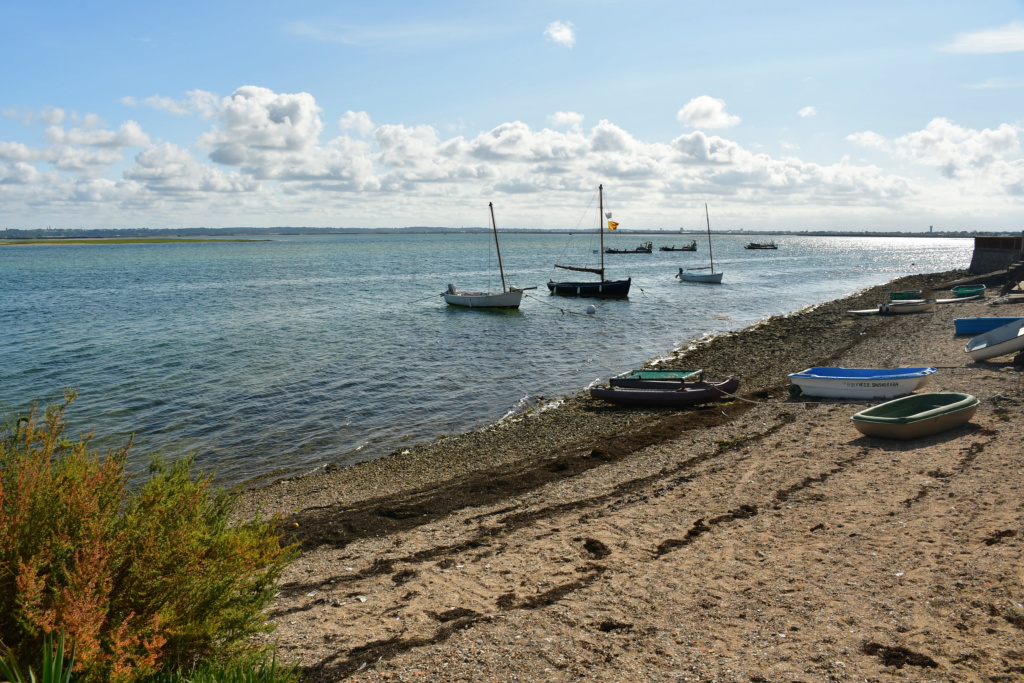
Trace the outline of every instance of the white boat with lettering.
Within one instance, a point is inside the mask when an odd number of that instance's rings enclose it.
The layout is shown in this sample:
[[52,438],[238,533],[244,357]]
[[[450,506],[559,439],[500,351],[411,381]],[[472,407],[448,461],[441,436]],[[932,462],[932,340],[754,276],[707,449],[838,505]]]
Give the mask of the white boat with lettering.
[[911,393],[925,382],[929,376],[937,371],[935,367],[917,367],[886,369],[829,367],[813,367],[787,376],[803,395],[819,397],[869,399],[892,398]]

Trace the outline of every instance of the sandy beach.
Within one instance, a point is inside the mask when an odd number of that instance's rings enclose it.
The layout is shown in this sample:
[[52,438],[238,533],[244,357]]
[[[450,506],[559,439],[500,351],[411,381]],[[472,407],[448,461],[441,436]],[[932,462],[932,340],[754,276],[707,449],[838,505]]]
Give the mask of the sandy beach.
[[[303,556],[287,570],[270,614],[280,658],[302,666],[309,681],[1024,681],[1024,457],[1024,380],[1011,355],[976,364],[962,351],[967,338],[954,336],[953,318],[1024,315],[1024,304],[995,298],[944,305],[917,315],[851,316],[846,311],[874,307],[892,290],[921,289],[941,299],[966,272],[909,277],[676,351],[661,366],[703,369],[709,379],[741,377],[738,400],[683,410],[626,410],[577,394],[554,407],[349,468],[337,469],[248,491],[242,499],[242,515],[282,514],[288,535],[303,544]],[[861,436],[849,416],[873,403],[790,396],[787,374],[818,365],[857,367],[933,366],[939,370],[920,391],[966,391],[982,401],[968,425],[921,439],[897,441]]]

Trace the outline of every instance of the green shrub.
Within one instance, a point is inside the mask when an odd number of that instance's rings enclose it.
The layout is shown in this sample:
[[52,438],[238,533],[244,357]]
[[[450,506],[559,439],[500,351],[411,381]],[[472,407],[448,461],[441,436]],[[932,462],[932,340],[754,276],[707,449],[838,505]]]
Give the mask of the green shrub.
[[76,645],[76,673],[91,681],[125,681],[143,677],[160,669],[173,670],[205,661],[226,661],[253,648],[251,635],[270,630],[261,611],[273,597],[277,578],[296,552],[293,546],[283,547],[273,522],[230,523],[235,496],[212,486],[209,476],[192,477],[190,458],[168,465],[155,460],[145,481],[130,489],[124,465],[132,443],[108,451],[104,458],[88,448],[92,433],[73,441],[65,436],[65,410],[77,396],[69,390],[62,403],[49,404],[41,416],[36,405],[19,421],[8,419],[0,435],[0,642],[15,656],[37,651],[48,633],[63,632]]
[[74,646],[68,656],[69,661],[65,662],[65,642],[64,635],[60,634],[59,641],[55,644],[51,634],[44,639],[40,673],[38,678],[32,668],[28,668],[28,677],[26,678],[16,660],[0,657],[0,675],[11,683],[69,683],[75,657]]

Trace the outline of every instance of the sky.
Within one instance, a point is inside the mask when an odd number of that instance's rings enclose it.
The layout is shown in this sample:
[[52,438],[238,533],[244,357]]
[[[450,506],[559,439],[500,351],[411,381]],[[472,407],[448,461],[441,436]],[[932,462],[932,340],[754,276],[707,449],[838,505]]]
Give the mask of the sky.
[[0,229],[78,228],[487,226],[487,203],[493,202],[499,228],[575,229],[600,183],[620,230],[701,229],[706,205],[714,228],[756,230],[1024,231],[1024,2],[1017,0],[863,0],[852,2],[629,0],[474,1],[334,0],[173,2],[0,0]]

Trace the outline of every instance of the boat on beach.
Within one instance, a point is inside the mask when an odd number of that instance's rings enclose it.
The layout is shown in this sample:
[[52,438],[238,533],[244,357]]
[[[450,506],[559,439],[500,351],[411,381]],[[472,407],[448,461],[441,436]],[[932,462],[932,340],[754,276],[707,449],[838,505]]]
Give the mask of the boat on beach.
[[770,242],[759,243],[757,242],[751,242],[744,246],[744,249],[753,250],[774,250],[778,248],[776,244],[772,241]]
[[598,232],[600,236],[600,268],[554,264],[556,268],[579,272],[592,273],[598,275],[598,281],[558,281],[550,280],[547,284],[549,290],[552,295],[587,297],[621,298],[628,297],[631,281],[631,277],[624,280],[605,280],[604,255],[604,230],[603,185],[599,185],[599,201]]
[[659,251],[669,252],[678,251],[682,251],[695,252],[697,249],[697,245],[696,240],[692,240],[690,244],[677,247],[674,244],[669,246],[668,245],[659,247]]
[[791,381],[804,395],[817,397],[867,399],[892,398],[913,392],[925,382],[929,376],[937,371],[935,367],[918,367],[887,369],[831,367],[812,367],[800,372],[787,375]]
[[498,234],[494,217],[493,203],[489,203],[489,207],[494,240],[502,286],[502,292],[479,292],[458,290],[453,283],[448,284],[447,290],[442,294],[447,304],[454,306],[468,308],[499,309],[519,309],[524,290],[506,285],[498,239]]
[[919,313],[933,310],[937,303],[937,299],[908,299],[906,300],[894,300],[881,304],[876,308],[871,309],[851,310],[847,312],[854,315],[879,315]]
[[723,274],[720,270],[717,274],[714,269],[709,216],[707,203],[705,203],[709,257],[710,265],[706,267],[700,267],[685,269],[680,267],[676,277],[682,281],[701,283],[719,284],[722,282]]
[[951,291],[954,297],[971,297],[979,295],[983,296],[986,290],[986,285],[960,285],[952,287]]
[[955,335],[979,335],[1015,321],[1022,321],[1024,318],[1018,317],[974,317],[970,318],[954,318]]
[[911,300],[920,299],[922,294],[922,290],[902,290],[904,291],[890,292],[889,295],[889,300]]
[[590,387],[591,396],[617,405],[637,407],[683,407],[718,401],[727,398],[739,388],[739,379],[732,378],[719,382],[682,382],[671,388]]
[[604,248],[604,253],[609,254],[638,254],[643,253],[647,254],[652,253],[653,249],[652,242],[648,241],[649,242],[642,242],[636,247],[632,249],[618,249],[610,247]]
[[981,361],[1017,352],[1024,351],[1024,318],[1020,318],[1014,321],[996,328],[972,338],[965,347],[964,351],[970,355],[973,361]]
[[949,392],[916,394],[884,403],[856,413],[851,418],[857,430],[867,436],[897,439],[913,439],[947,431],[967,423],[977,410],[980,401],[971,394]]
[[614,387],[637,388],[678,388],[681,383],[690,382],[701,380],[703,373],[703,369],[691,370],[651,370],[632,370],[610,378],[609,385]]

